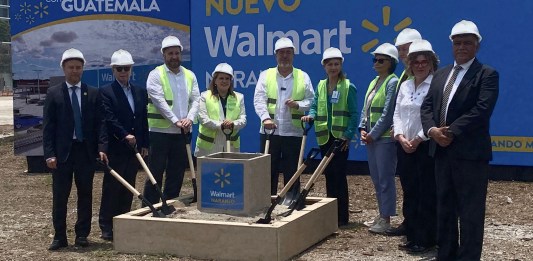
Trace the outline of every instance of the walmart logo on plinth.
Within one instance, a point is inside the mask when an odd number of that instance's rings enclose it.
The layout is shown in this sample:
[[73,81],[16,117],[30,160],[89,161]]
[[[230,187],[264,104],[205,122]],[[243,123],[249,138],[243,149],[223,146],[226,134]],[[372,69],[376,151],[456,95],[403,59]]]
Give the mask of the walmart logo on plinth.
[[214,181],[215,184],[219,184],[221,188],[224,188],[225,184],[229,185],[231,183],[229,179],[229,178],[231,175],[231,173],[223,173],[225,172],[223,168],[221,168],[219,172],[215,172],[214,174],[216,177],[216,179]]

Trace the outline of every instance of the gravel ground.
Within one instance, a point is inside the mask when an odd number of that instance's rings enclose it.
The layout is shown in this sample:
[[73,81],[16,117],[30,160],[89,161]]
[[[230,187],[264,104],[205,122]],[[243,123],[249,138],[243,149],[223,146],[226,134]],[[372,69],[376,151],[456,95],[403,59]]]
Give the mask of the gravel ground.
[[[93,229],[89,239],[92,244],[87,248],[79,248],[72,246],[58,252],[50,252],[46,250],[52,239],[53,231],[51,220],[51,176],[47,174],[25,174],[25,158],[13,156],[13,137],[0,139],[0,160],[2,180],[0,184],[0,197],[2,201],[0,215],[0,260],[196,260],[189,258],[183,258],[165,255],[136,255],[122,254],[114,251],[111,243],[99,239],[98,216],[98,208],[100,200],[102,176],[100,172],[95,177],[93,207]],[[425,260],[435,255],[435,251],[416,256],[407,254],[397,249],[397,245],[403,241],[402,237],[388,237],[370,234],[362,223],[372,218],[377,214],[375,197],[369,176],[351,175],[349,179],[350,199],[350,225],[346,228],[338,231],[292,259],[301,261],[322,260]],[[530,260],[533,255],[533,183],[511,182],[489,182],[483,260]],[[74,185],[69,203],[68,222],[68,234],[71,245],[74,237],[73,229],[76,216]],[[325,189],[323,178],[320,178],[310,196],[323,196]],[[142,188],[145,173],[139,172],[137,183],[137,188]],[[186,181],[183,194],[191,193],[191,183]],[[401,206],[401,190],[398,184],[398,206]],[[393,218],[393,223],[397,224],[401,221],[401,217]],[[134,208],[139,207],[140,203],[135,199]],[[305,174],[304,180],[310,176]]]

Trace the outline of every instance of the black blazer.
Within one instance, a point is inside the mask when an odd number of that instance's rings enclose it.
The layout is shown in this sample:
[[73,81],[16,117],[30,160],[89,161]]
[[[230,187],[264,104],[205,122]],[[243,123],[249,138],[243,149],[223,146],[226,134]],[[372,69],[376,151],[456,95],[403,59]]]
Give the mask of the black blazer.
[[[48,90],[43,111],[43,146],[45,159],[56,157],[58,162],[66,162],[68,158],[73,140],[74,124],[74,119],[72,107],[68,90],[66,83],[51,87]],[[84,82],[81,85],[81,102],[82,124],[84,139],[87,145],[88,153],[91,158],[97,158],[99,151],[106,152],[107,148],[107,137],[101,114],[101,101],[98,94],[98,89],[87,86]]]
[[122,140],[129,134],[136,136],[137,146],[140,148],[148,148],[149,144],[148,138],[147,107],[147,91],[143,88],[131,85],[131,89],[134,100],[135,113],[132,111],[125,94],[119,83],[115,80],[114,82],[101,88],[100,93],[109,141],[109,154],[131,154],[131,150],[127,144]]
[[[456,92],[453,97],[448,108],[446,122],[455,137],[453,141],[447,148],[453,156],[460,159],[473,160],[492,160],[492,151],[491,138],[489,132],[489,122],[497,100],[499,89],[499,75],[496,70],[488,66],[481,64],[476,58],[464,76],[458,87]],[[427,95],[425,98],[421,107],[421,117],[424,133],[427,133],[431,127],[436,127],[440,121],[440,111],[442,104],[442,97],[447,78],[453,68],[453,65],[449,65],[435,72]],[[430,144],[430,155],[434,156],[438,144],[432,140]]]

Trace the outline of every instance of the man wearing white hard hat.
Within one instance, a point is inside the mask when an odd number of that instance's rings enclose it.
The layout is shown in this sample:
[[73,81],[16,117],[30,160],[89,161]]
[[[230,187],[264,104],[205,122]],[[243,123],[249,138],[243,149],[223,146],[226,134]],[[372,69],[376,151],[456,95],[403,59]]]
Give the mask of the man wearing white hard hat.
[[343,145],[339,151],[338,150],[325,170],[327,197],[336,198],[338,202],[338,227],[347,225],[349,221],[349,199],[348,186],[346,174],[346,169],[349,152],[349,145],[357,130],[358,119],[357,96],[356,86],[347,79],[343,71],[343,66],[344,58],[340,50],[334,47],[330,47],[323,51],[322,65],[328,78],[319,81],[313,102],[308,115],[302,117],[302,121],[307,122],[314,121],[316,138],[323,157],[325,156],[329,148],[334,145],[335,140],[339,139],[343,141]]
[[370,226],[369,231],[373,233],[385,234],[386,230],[390,229],[390,221],[391,217],[396,215],[396,193],[395,176],[397,159],[396,154],[395,140],[391,136],[391,129],[396,98],[397,77],[394,73],[396,66],[399,61],[398,56],[398,52],[395,46],[389,43],[384,43],[376,48],[373,54],[373,68],[377,72],[378,76],[371,81],[366,92],[359,128],[361,136],[361,141],[365,143],[368,156],[368,162],[371,178],[375,189],[379,215],[372,220],[365,222],[365,225]]
[[[135,146],[139,148],[141,155],[147,156],[149,145],[148,141],[147,106],[147,94],[145,89],[130,82],[134,62],[131,55],[128,51],[120,49],[113,53],[111,57],[111,68],[116,81],[99,89],[103,104],[104,115],[109,142],[108,150],[109,166],[122,176],[128,183],[134,187],[139,163],[132,148]],[[102,232],[101,237],[105,240],[113,240],[113,217],[130,211],[133,198],[133,194],[113,177],[109,172],[105,171],[102,188],[102,196],[99,217],[99,225]]]
[[[215,68],[212,74],[212,78],[207,91],[201,93],[199,104],[198,116],[200,124],[199,129],[199,134],[196,141],[195,156],[203,156],[218,152],[240,152],[240,137],[239,132],[246,124],[246,114],[243,94],[234,91],[233,69],[228,63],[220,63]],[[225,132],[230,134],[230,148],[227,148]]]
[[480,260],[483,242],[486,197],[487,191],[489,162],[492,158],[492,148],[489,130],[490,119],[497,100],[499,89],[499,74],[495,69],[481,63],[476,57],[482,38],[476,25],[470,21],[462,20],[452,28],[450,36],[455,64],[446,66],[435,73],[428,93],[421,107],[421,118],[424,131],[431,139],[429,154],[435,158],[435,167],[437,191],[438,234],[438,260]]
[[[271,156],[271,194],[276,195],[279,177],[279,171],[283,172],[285,185],[297,170],[299,153],[303,134],[300,119],[309,108],[313,100],[314,92],[311,81],[307,73],[300,69],[295,68],[293,64],[295,53],[295,48],[293,43],[289,38],[283,37],[276,41],[274,50],[277,66],[268,69],[261,72],[255,89],[254,102],[255,111],[262,123],[260,130],[261,142],[261,151],[263,151],[266,141],[265,129],[271,130],[276,129],[270,140],[269,152]],[[299,192],[300,184],[299,179],[291,188],[288,195],[293,197]]]
[[[188,165],[186,146],[187,134],[191,132],[193,123],[197,116],[198,103],[200,95],[197,79],[194,73],[181,65],[183,47],[179,39],[174,36],[168,36],[162,40],[161,52],[165,63],[157,67],[149,73],[146,85],[149,97],[148,102],[148,122],[150,137],[150,163],[149,167],[158,185],[162,183],[163,176],[166,172],[163,194],[166,199],[178,197],[182,186],[185,170]],[[148,178],[144,188],[144,196],[151,203],[159,203],[159,195]]]
[[[408,28],[404,28],[398,35],[395,42],[395,45],[398,51],[399,58],[402,62],[404,66],[404,69],[401,74],[398,81],[397,86],[397,92],[399,92],[401,84],[408,79],[409,75],[405,70],[409,67],[408,60],[409,47],[413,41],[421,40],[422,38],[420,33],[416,29]],[[414,209],[413,205],[409,205],[409,201],[404,200],[402,206],[402,210],[404,218],[403,222],[397,227],[392,227],[386,231],[386,235],[393,236],[398,236],[405,235],[405,227],[408,222],[409,213],[413,213]],[[401,162],[398,162],[398,164],[396,172],[396,176],[399,176],[402,188],[412,185],[416,185],[412,181],[412,179],[409,179],[408,173],[402,173],[399,171]]]
[[429,155],[429,138],[424,134],[420,117],[420,107],[428,91],[434,72],[438,65],[438,59],[429,42],[425,40],[414,40],[410,46],[406,62],[408,66],[406,72],[409,77],[401,86],[398,93],[393,119],[394,127],[394,137],[397,141],[397,152],[398,160],[397,171],[403,175],[401,179],[403,192],[403,203],[404,224],[406,239],[405,243],[400,244],[399,248],[403,249],[410,253],[419,253],[427,251],[436,245],[436,194],[434,168],[434,160]]
[[96,157],[106,162],[107,138],[103,125],[101,100],[98,94],[98,89],[81,82],[85,60],[83,54],[78,50],[73,48],[64,51],[60,64],[65,76],[65,82],[49,88],[46,97],[43,112],[43,146],[47,167],[51,169],[52,173],[53,207],[52,216],[55,233],[49,250],[56,250],[68,246],[66,221],[67,213],[67,205],[73,179],[77,189],[77,221],[74,229],[76,236],[74,245],[84,247],[89,245],[87,238],[91,230],[92,208],[92,191]]

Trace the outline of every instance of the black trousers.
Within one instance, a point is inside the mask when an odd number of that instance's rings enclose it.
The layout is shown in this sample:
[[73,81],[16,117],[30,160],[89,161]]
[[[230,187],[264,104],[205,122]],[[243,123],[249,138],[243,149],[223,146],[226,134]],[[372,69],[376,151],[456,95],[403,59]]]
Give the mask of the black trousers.
[[[106,170],[104,174],[102,189],[102,194],[99,217],[99,225],[102,232],[112,232],[113,228],[112,217],[131,211],[131,206],[133,199],[133,194],[114,177]],[[123,154],[112,154],[108,155],[109,162],[109,166],[131,185],[135,187],[137,171],[140,165],[133,152],[126,152]]]
[[67,205],[72,186],[73,178],[77,189],[77,220],[75,226],[75,231],[76,237],[87,237],[91,229],[92,205],[92,192],[95,167],[95,158],[88,155],[88,151],[84,142],[73,142],[68,159],[63,163],[58,162],[57,169],[53,170],[52,175],[53,203],[52,212],[53,224],[55,232],[54,240],[67,240],[66,229]]
[[439,260],[480,260],[482,250],[484,231],[484,224],[488,178],[488,161],[482,160],[470,160],[458,159],[449,151],[443,148],[438,148],[436,153],[435,164],[437,191],[438,237],[438,254],[437,256]]
[[429,156],[429,142],[421,142],[414,153],[406,153],[398,142],[397,147],[400,176],[403,192],[403,205],[404,225],[406,229],[406,234],[407,240],[415,243],[420,246],[427,247],[435,246],[436,242],[437,221],[436,212],[436,192],[435,171],[434,159]]
[[[345,151],[338,151],[334,156],[325,170],[327,197],[336,198],[338,203],[338,223],[342,225],[348,223],[349,219],[349,199],[348,186],[346,172],[346,166],[349,153],[348,149]],[[331,134],[327,143],[320,146],[321,154],[324,157],[328,150],[333,144],[335,139]]]
[[[164,133],[150,132],[150,138],[149,167],[155,179],[160,187],[162,186],[163,174],[166,173],[164,185],[163,194],[166,199],[170,199],[178,197],[183,183],[184,174],[185,170],[188,166],[188,161],[186,149],[186,136],[182,134],[168,134]],[[160,199],[157,191],[148,178],[145,180],[144,193],[144,197],[152,204],[158,203]]]
[[[279,171],[283,172],[284,185],[287,184],[296,171],[298,166],[298,160],[302,139],[301,137],[271,135],[270,138],[269,152],[271,156],[271,195],[276,195],[278,186],[279,176]],[[300,179],[298,179],[291,187],[287,194],[290,197],[294,198],[300,189]],[[261,152],[264,152],[266,139],[266,134],[260,134],[260,148]]]

